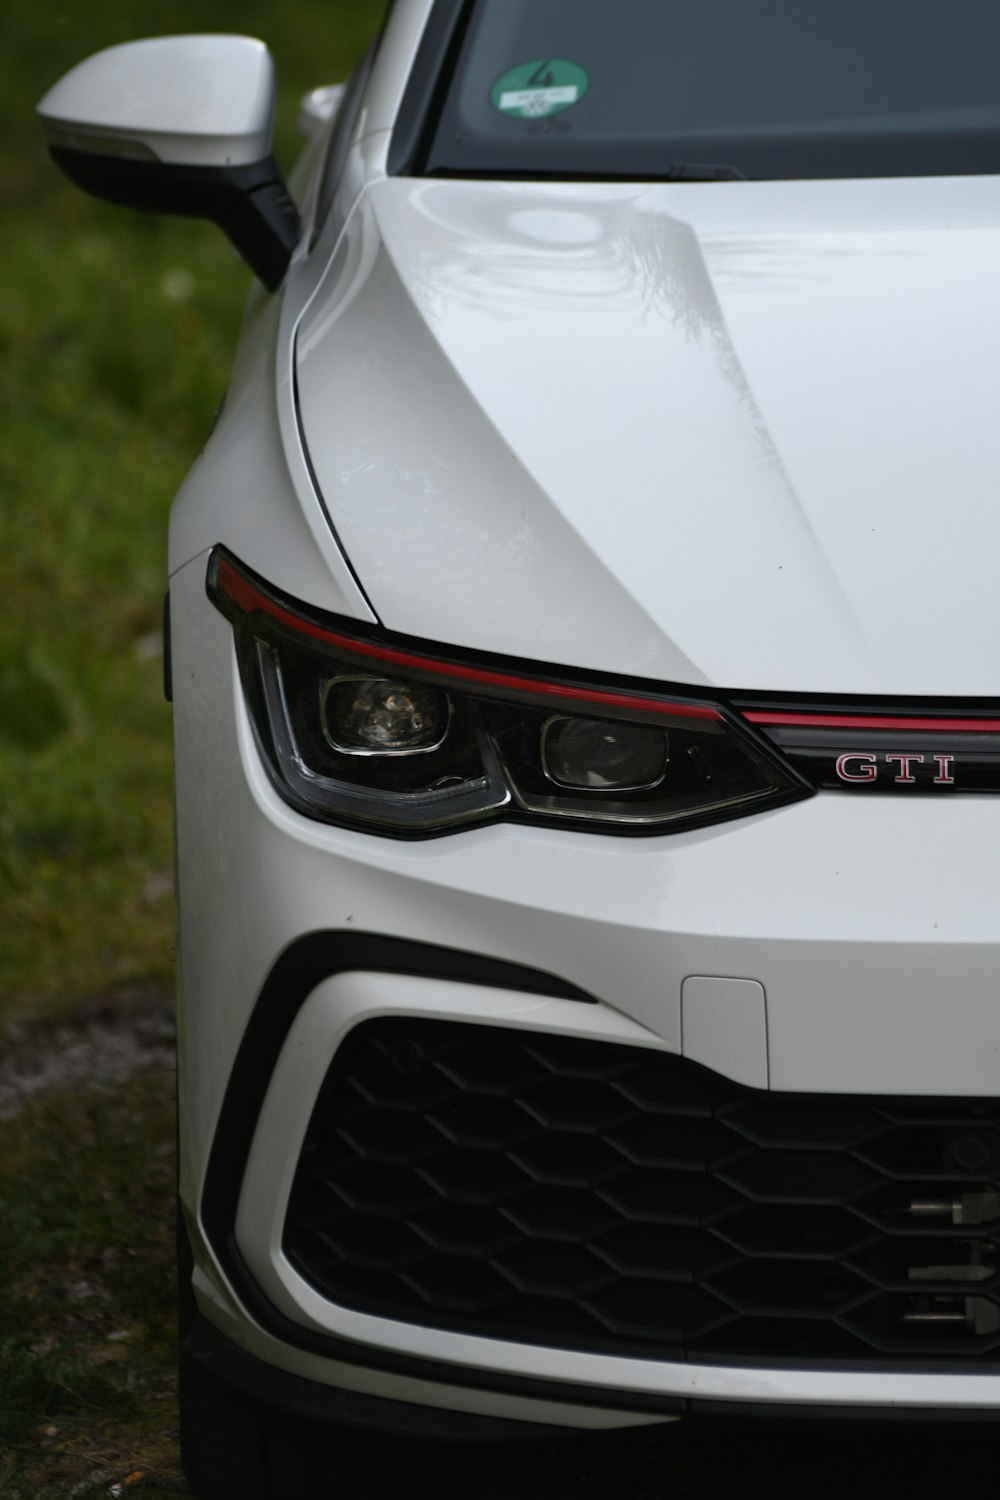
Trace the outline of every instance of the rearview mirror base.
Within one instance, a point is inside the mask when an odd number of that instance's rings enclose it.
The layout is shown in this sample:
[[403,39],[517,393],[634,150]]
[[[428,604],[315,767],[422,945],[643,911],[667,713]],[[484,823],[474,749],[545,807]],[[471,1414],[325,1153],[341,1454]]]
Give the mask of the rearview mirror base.
[[273,156],[245,166],[223,167],[180,165],[53,146],[49,149],[55,162],[72,183],[100,198],[137,209],[212,219],[221,227],[253,272],[273,292],[282,280],[300,232],[300,218]]

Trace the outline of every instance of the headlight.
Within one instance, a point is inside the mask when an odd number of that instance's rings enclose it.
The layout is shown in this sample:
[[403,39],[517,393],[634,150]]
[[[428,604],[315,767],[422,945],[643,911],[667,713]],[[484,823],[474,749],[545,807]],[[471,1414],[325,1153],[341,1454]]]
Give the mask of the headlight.
[[208,595],[233,624],[242,681],[261,754],[277,790],[292,806],[312,817],[396,834],[429,835],[490,818],[509,817],[618,832],[661,832],[745,814],[807,795],[812,789],[719,705],[677,697],[523,674],[515,669],[434,656],[318,614],[280,596],[216,548],[209,563]]

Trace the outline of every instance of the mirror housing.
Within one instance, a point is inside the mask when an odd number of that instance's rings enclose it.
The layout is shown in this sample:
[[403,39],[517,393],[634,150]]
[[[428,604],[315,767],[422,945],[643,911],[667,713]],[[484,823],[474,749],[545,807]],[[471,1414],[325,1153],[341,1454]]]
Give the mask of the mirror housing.
[[99,52],[70,71],[49,91],[38,106],[54,161],[73,183],[100,198],[141,209],[208,218],[218,223],[256,274],[272,291],[280,284],[300,232],[300,219],[270,150],[274,107],[274,67],[264,43],[239,36],[197,35],[138,40]]

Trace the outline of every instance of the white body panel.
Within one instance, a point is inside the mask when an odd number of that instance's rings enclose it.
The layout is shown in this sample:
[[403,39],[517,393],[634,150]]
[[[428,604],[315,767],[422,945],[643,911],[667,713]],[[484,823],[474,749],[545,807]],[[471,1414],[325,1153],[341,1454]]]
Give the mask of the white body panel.
[[1000,623],[992,560],[1000,543],[994,476],[1000,468],[1000,435],[992,413],[1000,344],[1000,308],[991,293],[1000,241],[1000,194],[993,179],[625,186],[387,180],[373,184],[298,332],[298,373],[305,435],[331,519],[384,624],[409,634],[495,652],[691,684],[798,692],[988,695],[1000,685],[991,645]]
[[175,499],[170,528],[170,562],[171,572],[233,531],[234,517],[240,515],[238,547],[246,565],[269,577],[279,579],[302,599],[325,602],[326,608],[364,621],[373,616],[331,529],[313,484],[295,416],[289,353],[279,333],[284,302],[261,299],[249,314],[228,393],[213,435]]

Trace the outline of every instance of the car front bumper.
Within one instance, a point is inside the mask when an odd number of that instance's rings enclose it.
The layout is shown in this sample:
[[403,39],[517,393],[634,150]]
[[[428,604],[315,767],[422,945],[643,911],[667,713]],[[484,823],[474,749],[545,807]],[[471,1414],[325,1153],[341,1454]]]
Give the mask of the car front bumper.
[[[740,821],[669,836],[631,839],[506,824],[416,843],[371,836],[305,820],[280,801],[261,766],[242,699],[229,625],[206,599],[204,554],[171,578],[178,807],[182,1197],[197,1259],[195,1284],[203,1314],[234,1343],[273,1366],[311,1381],[406,1402],[557,1425],[596,1426],[663,1420],[694,1400],[776,1405],[979,1409],[1000,1405],[1000,1374],[961,1361],[797,1363],[663,1359],[551,1347],[374,1316],[323,1297],[291,1265],[282,1244],[285,1209],[316,1098],[343,1039],[362,1022],[388,1016],[436,1018],[643,1049],[659,1057],[681,1056],[744,1088],[802,1095],[940,1096],[968,1100],[1000,1097],[994,854],[1000,801],[975,797],[932,801],[830,794]],[[468,956],[471,967],[391,970],[355,939]],[[299,973],[288,959],[319,934],[349,956],[328,966],[318,949]],[[482,979],[482,964],[513,965],[510,974]]]

